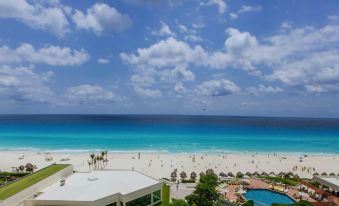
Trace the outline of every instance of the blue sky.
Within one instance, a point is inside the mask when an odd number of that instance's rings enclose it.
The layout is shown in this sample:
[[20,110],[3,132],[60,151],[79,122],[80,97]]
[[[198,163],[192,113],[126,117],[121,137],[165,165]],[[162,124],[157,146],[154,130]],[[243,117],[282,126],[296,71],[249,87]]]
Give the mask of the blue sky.
[[302,0],[271,1],[261,0],[244,1],[240,0],[136,0],[94,1],[22,0],[15,1],[0,0],[0,113],[47,113],[160,114],[244,115],[257,116],[339,117],[339,8],[335,0],[324,1]]

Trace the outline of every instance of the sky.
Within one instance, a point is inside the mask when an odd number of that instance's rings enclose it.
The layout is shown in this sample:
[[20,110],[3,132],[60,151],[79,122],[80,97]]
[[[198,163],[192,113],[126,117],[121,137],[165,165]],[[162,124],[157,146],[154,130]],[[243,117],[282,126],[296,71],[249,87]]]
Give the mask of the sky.
[[176,114],[199,115],[264,116],[313,117],[339,117],[339,8],[337,0],[320,1],[316,0],[167,0],[108,0],[98,1],[20,0],[0,0],[0,114]]

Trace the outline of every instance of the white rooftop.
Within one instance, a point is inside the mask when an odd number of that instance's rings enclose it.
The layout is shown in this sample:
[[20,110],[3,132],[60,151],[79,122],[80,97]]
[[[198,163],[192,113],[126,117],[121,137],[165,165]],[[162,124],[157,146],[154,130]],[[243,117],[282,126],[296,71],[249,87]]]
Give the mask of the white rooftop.
[[43,193],[34,199],[38,200],[58,200],[81,201],[93,201],[115,194],[120,193],[123,195],[160,183],[154,179],[135,171],[104,170],[99,171],[95,171],[88,173],[75,173],[69,176],[66,180],[64,186],[60,186],[60,182],[59,181],[48,187],[41,192]]
[[324,177],[321,177],[321,179],[322,179],[337,186],[339,186],[339,177],[338,176],[330,177],[332,176],[328,176]]

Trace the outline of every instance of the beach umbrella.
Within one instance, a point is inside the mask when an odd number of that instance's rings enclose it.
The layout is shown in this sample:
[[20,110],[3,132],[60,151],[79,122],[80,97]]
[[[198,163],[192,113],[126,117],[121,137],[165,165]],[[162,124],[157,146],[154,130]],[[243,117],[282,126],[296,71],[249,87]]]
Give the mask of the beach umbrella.
[[273,172],[270,172],[269,175],[270,176],[274,177],[275,176],[277,175]]
[[281,172],[277,175],[280,176],[284,176],[286,174],[283,172]]
[[335,176],[335,174],[334,173],[330,173],[329,176]]
[[227,175],[230,177],[234,177],[233,173],[229,172]]
[[265,172],[262,172],[261,175],[263,176],[267,176],[269,175]]
[[220,175],[218,176],[225,177],[226,174],[223,172],[222,172],[218,174]]
[[186,172],[182,171],[180,174],[180,176],[183,180],[184,179],[187,177]]
[[323,176],[327,176],[327,174],[328,173],[324,172],[320,174]]
[[237,172],[236,177],[240,178],[243,177],[243,173],[239,172]]
[[313,176],[318,176],[320,174],[316,172],[316,173],[313,174]]
[[214,173],[213,169],[208,169],[206,172],[207,175],[214,174]]
[[250,177],[251,175],[251,173],[249,172],[247,172],[244,174]]
[[257,171],[252,174],[255,176],[259,176],[259,173]]
[[197,176],[198,175],[194,172],[190,172],[192,173],[190,175],[191,179],[195,180]]
[[293,172],[288,172],[286,175],[290,177],[292,177],[294,175]]
[[204,171],[203,173],[202,171],[199,175],[200,177],[205,175]]
[[177,174],[174,170],[171,174],[172,179],[173,178],[177,177]]

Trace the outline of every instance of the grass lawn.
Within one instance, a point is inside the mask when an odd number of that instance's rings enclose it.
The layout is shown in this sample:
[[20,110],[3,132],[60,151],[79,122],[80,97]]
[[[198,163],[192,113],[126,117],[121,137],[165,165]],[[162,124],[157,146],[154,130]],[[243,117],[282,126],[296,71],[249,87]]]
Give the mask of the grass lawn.
[[21,179],[7,185],[1,188],[0,189],[0,200],[3,200],[27,188],[44,179],[50,176],[70,165],[62,164],[55,164],[57,165],[52,165],[43,169],[33,173]]
[[298,180],[293,178],[284,178],[278,177],[264,176],[260,176],[260,178],[264,178],[269,180],[282,183],[292,186],[296,186],[298,184]]
[[162,201],[161,206],[167,206],[169,205],[170,197],[170,186],[164,184],[162,190]]

